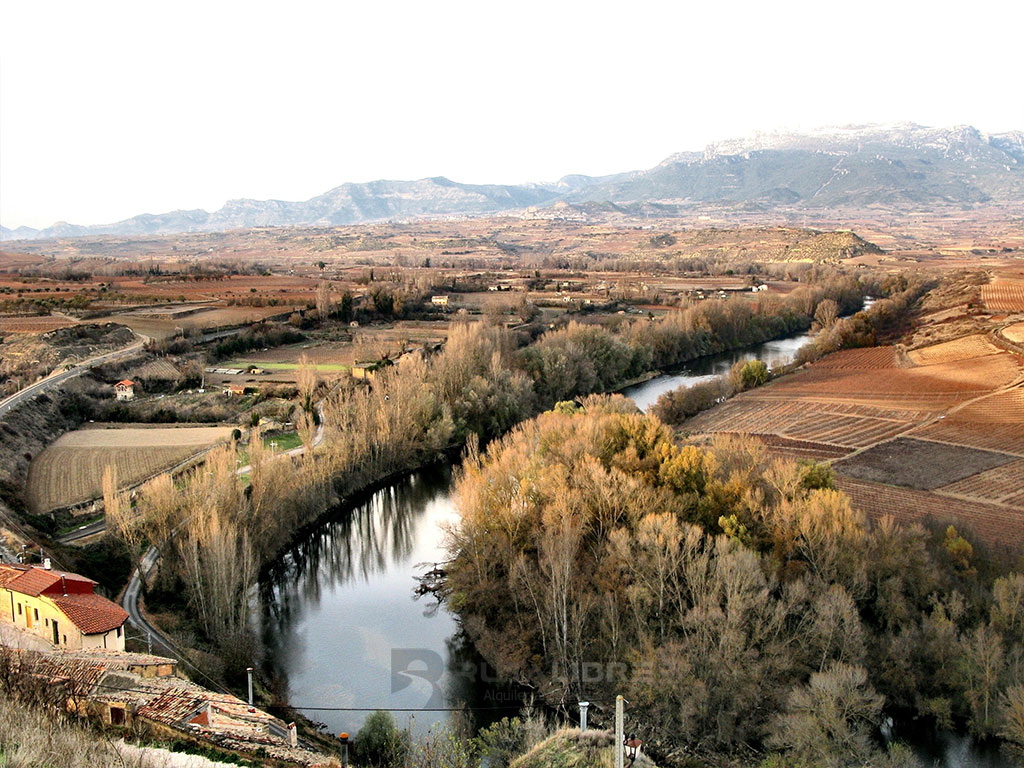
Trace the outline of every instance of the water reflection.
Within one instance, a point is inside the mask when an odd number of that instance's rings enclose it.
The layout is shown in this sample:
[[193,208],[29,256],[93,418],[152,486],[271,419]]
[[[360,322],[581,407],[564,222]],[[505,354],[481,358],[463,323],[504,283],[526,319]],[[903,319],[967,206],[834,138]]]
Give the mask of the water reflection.
[[697,383],[708,380],[726,373],[736,362],[759,358],[772,368],[792,362],[795,358],[796,353],[811,337],[804,332],[787,338],[771,341],[749,348],[707,357],[694,361],[678,371],[667,373],[643,383],[625,389],[622,394],[631,398],[642,411],[647,411],[663,393],[685,386],[689,387]]
[[[479,657],[463,639],[453,616],[442,606],[439,610],[428,597],[416,603],[414,577],[424,570],[417,566],[443,560],[443,526],[457,519],[450,493],[451,469],[446,467],[416,473],[381,489],[349,511],[336,513],[300,540],[264,576],[260,586],[262,633],[266,654],[265,670],[278,681],[291,704],[300,709],[317,707],[418,709],[424,707],[480,707],[486,723],[494,688],[481,682]],[[306,710],[307,715],[337,731],[357,732],[368,712]],[[449,716],[442,711],[416,712],[415,723],[418,730]],[[402,713],[396,719],[407,723],[411,713]]]
[[977,742],[970,735],[950,731],[926,728],[910,729],[898,729],[894,735],[898,741],[905,741],[910,746],[921,763],[928,768],[1007,768],[1014,763],[1002,752],[997,742]]

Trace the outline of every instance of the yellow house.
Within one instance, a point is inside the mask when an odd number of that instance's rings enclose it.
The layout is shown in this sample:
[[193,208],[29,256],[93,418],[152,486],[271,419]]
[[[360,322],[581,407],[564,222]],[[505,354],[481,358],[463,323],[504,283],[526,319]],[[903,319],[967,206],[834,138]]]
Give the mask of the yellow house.
[[352,365],[350,371],[353,378],[371,380],[375,378],[377,370],[380,368],[380,361],[373,361],[371,362],[357,362]]
[[94,592],[95,582],[78,574],[53,570],[46,566],[12,565],[0,564],[0,614],[16,625],[44,639],[57,647],[72,650],[95,648],[124,651],[125,645],[124,625],[129,616],[121,607]]

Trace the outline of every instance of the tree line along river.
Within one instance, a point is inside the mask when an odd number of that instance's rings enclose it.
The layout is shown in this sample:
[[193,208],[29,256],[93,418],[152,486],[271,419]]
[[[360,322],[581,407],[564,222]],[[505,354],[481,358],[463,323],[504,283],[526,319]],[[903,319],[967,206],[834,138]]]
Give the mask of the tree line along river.
[[[396,721],[420,733],[451,716],[449,711],[465,707],[478,727],[516,713],[523,702],[523,692],[496,679],[461,633],[453,615],[429,596],[417,599],[415,578],[446,558],[444,546],[445,528],[458,520],[451,489],[452,464],[414,472],[371,493],[353,505],[330,512],[311,532],[295,542],[279,562],[265,572],[260,583],[260,630],[266,653],[265,671],[277,681],[290,704],[334,733],[356,734],[368,715],[377,709],[393,709]],[[735,362],[756,357],[772,365],[789,363],[810,336],[801,334],[740,350],[704,358],[622,391],[645,412],[662,393],[726,373]],[[896,734],[910,742],[925,765],[995,768],[1006,764],[998,751],[955,733],[908,732]]]

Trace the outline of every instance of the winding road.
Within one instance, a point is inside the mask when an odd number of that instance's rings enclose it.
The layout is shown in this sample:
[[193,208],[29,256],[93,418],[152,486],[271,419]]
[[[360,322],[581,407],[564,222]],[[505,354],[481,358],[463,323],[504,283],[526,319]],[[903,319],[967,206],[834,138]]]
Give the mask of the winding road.
[[0,401],[0,417],[22,403],[70,379],[81,375],[93,367],[131,356],[140,351],[149,339],[142,335],[138,341],[129,346],[85,360],[68,369],[55,372]]

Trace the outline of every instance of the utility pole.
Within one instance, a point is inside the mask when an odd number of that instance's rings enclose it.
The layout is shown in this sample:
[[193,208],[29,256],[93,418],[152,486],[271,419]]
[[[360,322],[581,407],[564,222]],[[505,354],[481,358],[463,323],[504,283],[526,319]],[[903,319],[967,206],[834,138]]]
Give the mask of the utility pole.
[[615,711],[615,768],[624,768],[624,699],[622,695],[616,696]]

